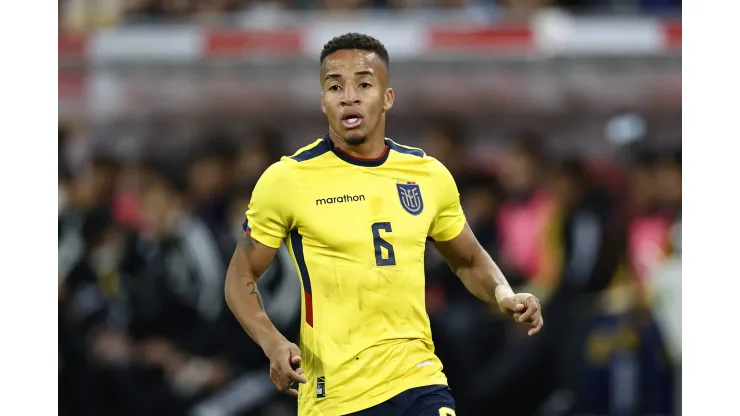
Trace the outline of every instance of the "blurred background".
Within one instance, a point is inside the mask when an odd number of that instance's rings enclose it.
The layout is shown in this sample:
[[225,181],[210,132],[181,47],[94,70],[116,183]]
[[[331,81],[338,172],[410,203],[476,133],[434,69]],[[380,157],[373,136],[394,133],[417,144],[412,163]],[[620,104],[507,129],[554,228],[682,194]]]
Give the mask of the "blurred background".
[[[387,135],[402,143],[420,147],[446,164],[458,181],[463,207],[476,234],[516,288],[538,294],[543,301],[547,326],[535,339],[473,298],[432,249],[427,258],[427,304],[434,340],[462,415],[680,415],[681,332],[681,1],[671,0],[59,0],[59,412],[64,415],[295,415],[295,401],[277,394],[268,378],[268,361],[230,315],[223,298],[224,277],[256,179],[270,163],[327,133],[319,102],[319,52],[332,36],[356,30],[378,37],[389,48],[396,103],[389,117]],[[269,316],[288,337],[296,341],[300,321],[300,285],[287,252],[283,249],[260,283]]]

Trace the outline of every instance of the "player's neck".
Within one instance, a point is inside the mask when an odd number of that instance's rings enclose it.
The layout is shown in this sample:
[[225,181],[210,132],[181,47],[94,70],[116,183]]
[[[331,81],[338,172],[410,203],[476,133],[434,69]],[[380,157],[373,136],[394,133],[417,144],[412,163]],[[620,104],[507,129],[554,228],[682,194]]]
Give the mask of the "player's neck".
[[357,145],[350,145],[341,138],[331,132],[329,136],[335,146],[343,152],[353,157],[361,159],[375,159],[381,157],[386,150],[386,146],[384,134],[381,131],[379,134],[369,135],[364,143]]

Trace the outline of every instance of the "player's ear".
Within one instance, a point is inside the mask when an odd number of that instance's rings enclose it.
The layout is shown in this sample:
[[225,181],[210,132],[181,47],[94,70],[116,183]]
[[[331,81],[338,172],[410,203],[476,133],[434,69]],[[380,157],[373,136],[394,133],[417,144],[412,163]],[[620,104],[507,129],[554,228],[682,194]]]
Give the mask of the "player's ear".
[[394,92],[392,88],[387,88],[385,92],[385,98],[383,110],[387,112],[388,111],[392,108],[394,101]]
[[323,114],[327,115],[327,111],[323,100],[324,94],[322,90],[321,97],[321,107]]

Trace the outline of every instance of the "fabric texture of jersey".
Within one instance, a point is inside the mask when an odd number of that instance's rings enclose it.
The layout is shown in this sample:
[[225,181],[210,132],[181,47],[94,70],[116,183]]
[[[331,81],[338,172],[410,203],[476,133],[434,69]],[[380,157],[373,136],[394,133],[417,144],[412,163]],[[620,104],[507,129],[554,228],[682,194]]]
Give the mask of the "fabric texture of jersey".
[[428,316],[425,309],[424,253],[427,239],[449,241],[460,234],[465,224],[457,188],[451,174],[439,161],[417,149],[399,145],[387,138],[385,152],[378,159],[356,159],[336,148],[327,136],[272,165],[264,172],[253,191],[244,227],[254,240],[276,249],[284,242],[289,249],[302,283],[302,324],[300,334],[301,362],[307,382],[299,387],[299,415],[343,415],[368,408],[388,400],[406,390],[421,386],[447,384],[440,360],[435,356]]

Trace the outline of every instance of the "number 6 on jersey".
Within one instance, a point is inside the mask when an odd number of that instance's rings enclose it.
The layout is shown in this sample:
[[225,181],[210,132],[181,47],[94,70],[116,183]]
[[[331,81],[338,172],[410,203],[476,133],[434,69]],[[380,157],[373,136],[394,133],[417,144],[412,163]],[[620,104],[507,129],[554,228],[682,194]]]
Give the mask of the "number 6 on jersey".
[[[379,222],[372,224],[372,230],[373,236],[375,257],[377,266],[392,266],[396,264],[394,250],[393,246],[391,244],[380,237],[380,230],[390,233],[392,230],[390,222]],[[384,248],[387,252],[387,258],[384,258],[381,248]]]

